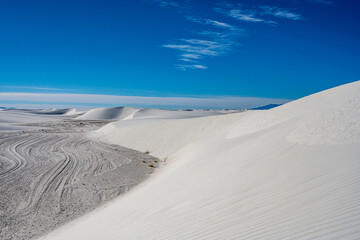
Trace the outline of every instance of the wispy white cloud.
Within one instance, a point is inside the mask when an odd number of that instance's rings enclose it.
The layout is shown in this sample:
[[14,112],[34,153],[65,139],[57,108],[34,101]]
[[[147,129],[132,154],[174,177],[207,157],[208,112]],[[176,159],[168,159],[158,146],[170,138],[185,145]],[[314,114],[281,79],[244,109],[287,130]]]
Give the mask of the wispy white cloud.
[[204,20],[193,16],[185,15],[184,18],[189,21],[196,23],[203,24],[204,22]]
[[177,59],[187,64],[175,64],[176,67],[182,70],[199,69],[207,69],[207,66],[199,63],[198,62],[205,58],[219,56],[229,52],[233,46],[238,45],[234,39],[238,37],[245,30],[220,20],[200,17],[197,17],[191,14],[191,5],[189,1],[159,0],[154,0],[158,5],[164,7],[171,6],[176,7],[179,13],[183,14],[185,19],[194,23],[202,25],[210,30],[195,32],[193,34],[198,36],[191,39],[182,39],[174,40],[173,43],[167,44],[163,44],[162,47],[176,50],[180,53]]
[[181,56],[188,59],[199,59],[202,57],[200,55],[196,54],[182,54]]
[[197,62],[197,60],[186,58],[179,58],[179,60],[186,62]]
[[222,13],[228,16],[241,21],[257,23],[277,24],[277,22],[272,20],[265,19],[264,16],[271,16],[276,18],[280,18],[294,20],[302,20],[303,18],[301,15],[293,12],[289,9],[282,8],[271,6],[264,6],[247,8],[243,5],[233,5],[229,4],[224,8],[215,8],[215,11]]
[[181,6],[178,2],[170,0],[155,0],[153,1],[161,7],[179,7]]
[[231,25],[230,24],[214,20],[208,19],[206,19],[206,23],[209,24],[214,25],[214,26],[228,29],[232,29],[235,27]]
[[302,20],[303,18],[302,16],[289,10],[281,8],[268,6],[263,6],[259,8],[262,9],[262,13],[261,11],[260,14],[265,15],[271,15],[275,17],[282,18],[284,18],[294,20]]
[[[222,55],[227,53],[231,51],[234,46],[239,45],[235,40],[239,36],[245,31],[238,27],[222,21],[211,19],[202,18],[186,15],[185,19],[192,22],[206,26],[211,27],[212,30],[208,31],[203,31],[197,32],[194,34],[201,36],[201,39],[185,39],[177,40],[177,43],[173,44],[164,44],[163,47],[174,49],[180,51],[179,60],[186,62],[196,62],[207,57],[213,57]],[[175,64],[176,67],[182,70],[199,69],[207,69],[207,67],[201,64]]]
[[[207,69],[206,66],[200,63],[204,58],[220,56],[227,54],[234,50],[237,46],[241,45],[238,41],[240,37],[245,35],[247,31],[244,29],[229,23],[218,17],[200,17],[190,14],[189,5],[186,11],[180,11],[184,16],[185,19],[194,23],[202,25],[203,30],[193,33],[198,36],[191,39],[183,39],[177,40],[172,43],[161,45],[163,47],[179,51],[178,59],[184,64],[175,64],[176,67],[182,70],[199,69]],[[251,7],[239,4],[224,3],[216,5],[219,7],[211,8],[219,15],[226,16],[241,21],[253,23],[263,23],[273,25],[278,24],[273,18],[293,20],[300,20],[304,18],[300,15],[288,9],[271,6],[253,6]],[[156,0],[156,2],[162,6],[172,6],[180,7],[179,3],[172,0]],[[184,4],[188,1],[183,1],[182,4]],[[328,1],[326,0],[318,0],[321,1]],[[164,1],[167,3],[162,3]]]
[[144,107],[151,106],[167,106],[173,108],[182,107],[197,108],[224,108],[237,109],[252,108],[270,104],[281,104],[290,101],[285,99],[267,98],[245,97],[229,97],[217,96],[205,97],[201,96],[197,97],[154,97],[132,96],[105,95],[89,94],[68,94],[60,93],[56,94],[42,93],[0,93],[0,101],[14,101],[14,104],[8,103],[5,106],[15,106],[21,104],[28,104],[30,103],[35,104],[46,103],[48,106],[57,105],[72,107],[76,105],[86,105],[97,106],[101,105],[116,106],[140,106]]
[[231,30],[236,30],[237,28],[237,27],[227,23],[211,19],[205,19],[199,18],[192,16],[185,16],[185,18],[186,20],[201,24],[214,26],[215,27]]
[[[180,69],[180,70],[184,70],[185,71],[191,69],[207,69],[207,66],[206,66],[199,64],[188,64],[190,65],[184,64],[176,64],[176,67]],[[184,61],[188,60],[189,59],[185,59]],[[190,59],[189,61],[191,61]]]
[[[203,57],[206,56],[215,56],[219,55],[220,52],[218,51],[221,47],[221,45],[215,42],[213,46],[198,44],[171,44],[163,45],[163,47],[179,50],[179,51],[187,53],[193,53]],[[181,40],[186,42],[187,41],[191,39],[184,39],[186,40]],[[184,54],[180,55],[183,56]]]
[[233,36],[235,39],[236,35],[232,33],[223,32],[213,31],[201,31],[196,33],[201,36],[208,37],[211,39],[217,39],[221,41],[222,39],[226,39],[230,40]]
[[14,89],[24,89],[41,90],[56,91],[60,91],[69,90],[71,89],[61,89],[57,88],[41,87],[37,87],[21,86],[13,86],[4,85],[0,86],[1,88]]
[[[221,55],[227,53],[231,49],[232,45],[229,41],[212,41],[201,39],[181,39],[179,44],[167,44],[162,46],[164,47],[174,49],[180,51],[180,56],[179,60],[187,62],[196,62],[201,59],[208,57],[213,57]],[[207,69],[207,67],[201,64],[193,64],[189,65],[177,64],[175,66],[182,70],[197,69]]]
[[180,41],[184,44],[171,44],[163,45],[163,47],[175,49],[185,53],[187,54],[181,54],[182,57],[189,57],[193,59],[197,59],[202,58],[208,56],[217,56],[223,53],[228,48],[228,44],[218,42],[199,39],[184,39]]
[[238,20],[249,22],[268,22],[263,19],[256,17],[255,16],[255,12],[244,11],[239,9],[232,9],[227,12],[227,15],[234,18]]

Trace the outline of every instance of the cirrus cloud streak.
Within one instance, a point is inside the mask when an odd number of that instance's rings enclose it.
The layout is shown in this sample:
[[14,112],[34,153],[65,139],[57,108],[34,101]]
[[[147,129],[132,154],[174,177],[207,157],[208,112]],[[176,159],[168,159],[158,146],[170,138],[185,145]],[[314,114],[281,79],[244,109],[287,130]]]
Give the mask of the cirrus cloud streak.
[[186,107],[191,108],[207,108],[222,109],[226,108],[235,109],[241,109],[252,108],[270,104],[281,104],[290,101],[286,99],[249,97],[235,97],[219,96],[205,97],[201,96],[197,97],[155,97],[133,96],[108,95],[92,94],[86,94],[50,93],[18,93],[10,92],[8,93],[0,93],[0,101],[22,103],[50,103],[57,106],[59,104],[71,106],[76,105],[87,105],[100,106],[105,104],[111,106],[140,106],[144,107],[165,106],[169,108],[182,108]]

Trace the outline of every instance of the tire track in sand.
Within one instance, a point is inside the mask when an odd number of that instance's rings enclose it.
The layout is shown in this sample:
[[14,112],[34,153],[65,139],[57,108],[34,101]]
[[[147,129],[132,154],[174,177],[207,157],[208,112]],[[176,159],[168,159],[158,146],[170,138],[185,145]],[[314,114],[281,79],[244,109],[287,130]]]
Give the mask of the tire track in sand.
[[0,132],[0,240],[34,239],[69,221],[74,219],[127,191],[148,177],[151,170],[142,161],[154,163],[155,158],[149,155],[118,146],[102,143],[86,138],[85,133],[101,126],[106,122],[92,121],[77,121],[66,120],[59,122],[45,123],[35,125],[46,127],[46,129],[22,132],[4,133]]

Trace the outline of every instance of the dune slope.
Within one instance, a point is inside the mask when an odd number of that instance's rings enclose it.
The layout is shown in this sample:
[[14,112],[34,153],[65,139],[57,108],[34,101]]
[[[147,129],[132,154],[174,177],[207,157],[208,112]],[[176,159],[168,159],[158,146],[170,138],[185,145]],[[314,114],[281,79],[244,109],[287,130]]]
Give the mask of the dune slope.
[[84,120],[121,120],[130,116],[137,112],[139,109],[135,108],[125,107],[116,107],[112,108],[100,108],[92,109],[77,118],[77,119]]
[[116,107],[112,108],[99,108],[93,109],[80,116],[76,119],[85,120],[121,120],[144,119],[179,119],[200,117],[232,113],[233,112],[238,112],[241,110],[176,110],[154,109],[144,108],[122,107]]
[[97,134],[102,139],[139,150],[149,149],[153,155],[163,159],[168,157],[168,163],[152,178],[134,191],[99,210],[50,234],[46,239],[167,239],[325,239],[360,239],[360,81],[349,84],[318,93],[267,111],[250,111],[232,114],[199,118],[166,120],[162,119],[122,121],[110,124],[101,129]]

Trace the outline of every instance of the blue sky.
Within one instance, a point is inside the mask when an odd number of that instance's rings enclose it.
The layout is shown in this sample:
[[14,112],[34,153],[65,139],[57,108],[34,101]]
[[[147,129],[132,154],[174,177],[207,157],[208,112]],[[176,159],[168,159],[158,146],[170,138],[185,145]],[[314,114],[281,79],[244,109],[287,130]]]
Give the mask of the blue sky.
[[[302,97],[315,92],[360,79],[360,15],[360,2],[353,0],[240,0],[236,1],[172,0],[101,0],[54,0],[50,1],[2,0],[0,4],[0,105],[44,105],[106,106],[125,105],[170,107],[167,98],[176,97],[181,101],[171,106],[184,107],[222,107],[221,102],[202,105],[183,102],[179,97],[194,98],[194,103],[198,98],[228,99],[223,108],[240,108],[249,106],[249,97],[257,104],[279,102]],[[95,102],[94,98],[87,98],[88,94],[102,95],[141,96],[145,98],[135,104],[128,101],[104,102]],[[48,94],[70,94],[66,100],[50,98]],[[164,103],[152,102],[155,98],[164,97]],[[9,93],[18,93],[17,98],[9,97]],[[82,101],[77,100],[76,95],[82,95]],[[32,98],[22,93],[33,93]],[[231,105],[229,99],[234,101]]]

